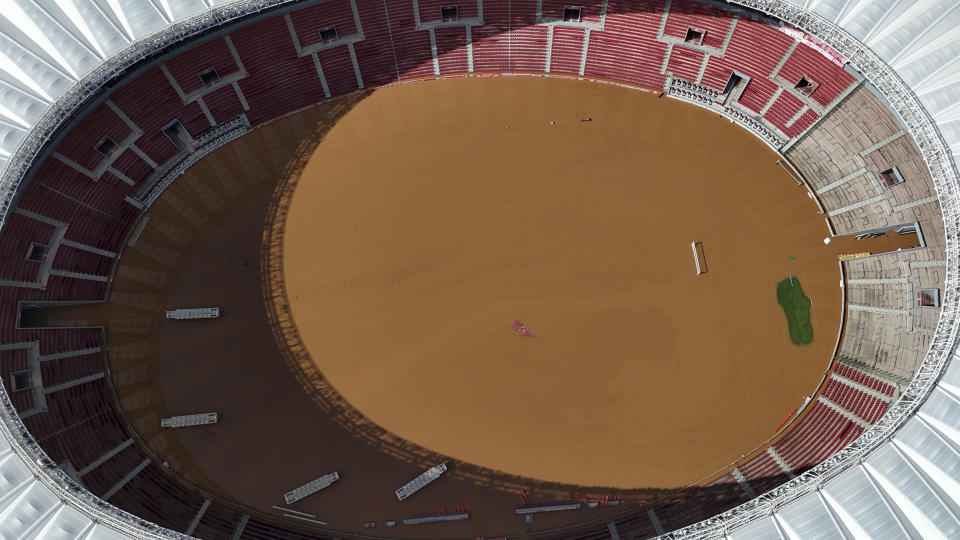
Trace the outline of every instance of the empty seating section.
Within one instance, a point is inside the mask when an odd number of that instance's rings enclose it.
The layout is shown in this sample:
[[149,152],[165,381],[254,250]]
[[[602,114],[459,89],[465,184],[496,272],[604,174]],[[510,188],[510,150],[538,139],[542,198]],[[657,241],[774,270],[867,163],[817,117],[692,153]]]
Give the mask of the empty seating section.
[[777,89],[777,85],[765,78],[752,78],[738,99],[739,103],[753,112],[759,113],[763,109],[765,105],[774,95]]
[[[31,282],[37,279],[41,264],[47,254],[46,249],[50,244],[55,228],[50,225],[16,213],[9,216],[2,235],[0,235],[0,259],[3,263],[0,267],[0,279]],[[37,244],[33,254],[36,261],[28,259],[33,244]]]
[[341,95],[359,89],[359,85],[355,75],[352,61],[346,46],[340,46],[329,50],[319,51],[317,55],[332,95]]
[[197,104],[184,105],[181,99],[160,69],[156,67],[150,69],[129,81],[111,94],[110,99],[143,133],[135,142],[136,146],[146,154],[154,163],[161,165],[177,153],[177,148],[160,130],[172,120],[177,119],[189,130],[188,125],[196,125],[197,118],[206,123],[201,110]]
[[807,45],[800,43],[784,64],[777,75],[783,79],[787,85],[796,85],[802,77],[819,85],[813,92],[810,97],[821,105],[826,106],[856,80],[852,75]]
[[47,286],[44,290],[43,300],[65,299],[76,300],[84,300],[103,299],[106,294],[107,286],[106,282],[51,275],[48,279]]
[[[783,459],[793,472],[798,473],[818,463],[855,439],[864,431],[864,426],[818,400],[812,406],[811,411],[780,440],[773,445],[773,450]],[[886,411],[895,393],[894,386],[843,364],[837,363],[834,369],[836,376],[829,378],[821,396],[869,424],[876,422]],[[750,481],[783,474],[782,468],[768,452],[762,452],[737,467],[746,479]],[[872,391],[863,391],[857,384]]]
[[274,17],[242,27],[231,33],[231,38],[249,74],[238,83],[250,107],[247,118],[255,125],[326,99],[311,57],[298,57],[290,39],[280,39],[279,36],[289,36],[283,17]]
[[782,130],[786,130],[789,122],[804,106],[802,101],[787,91],[783,91],[775,98],[764,116],[768,120],[775,126]]
[[[203,89],[205,85],[200,76],[208,72],[211,68],[215,70],[218,77],[224,77],[240,70],[228,47],[226,40],[222,37],[217,37],[192,47],[184,53],[167,60],[164,64],[171,75],[184,93],[188,94]],[[217,81],[212,78],[207,85],[213,84]]]
[[307,47],[323,41],[319,30],[334,27],[339,38],[343,38],[359,32],[355,22],[349,0],[330,0],[305,8],[296,10],[290,13],[290,19],[294,28],[301,47]]
[[21,288],[0,286],[0,343],[17,343],[27,341],[16,328],[19,322],[20,312],[20,306],[19,302],[29,294]]
[[873,424],[886,410],[888,405],[886,401],[856,389],[835,379],[830,379],[822,396],[828,399],[866,421]]
[[225,86],[204,95],[202,99],[205,104],[217,123],[223,122],[240,114],[245,113],[242,104],[236,92],[232,86]]
[[438,59],[439,69],[441,74],[452,73],[464,73],[468,71],[468,64],[466,44],[466,30],[462,27],[454,27],[450,28],[440,28],[436,29],[435,34],[436,43],[438,51]]
[[4,387],[12,402],[18,411],[30,410],[33,406],[33,399],[32,392],[26,389],[15,391],[13,385],[13,373],[26,371],[30,368],[28,355],[29,353],[27,349],[10,349],[8,350],[0,350],[0,374]]
[[354,44],[354,48],[362,78],[366,87],[373,87],[398,81],[399,77],[393,45],[390,39],[390,29],[388,25],[387,13],[381,0],[355,0],[363,27],[364,40]]
[[190,525],[203,503],[203,497],[179,484],[160,466],[151,462],[127,483],[110,499],[111,503],[134,514],[174,530],[183,531]]
[[224,506],[211,504],[204,513],[193,532],[192,536],[199,538],[230,538],[244,514],[242,512]]
[[[112,409],[113,396],[103,379],[98,379],[48,393],[44,397],[47,404],[47,411],[25,417],[23,422],[37,440],[43,440],[99,414]],[[105,453],[110,448],[104,448]]]
[[389,14],[393,49],[395,54],[400,78],[404,80],[433,76],[433,59],[429,36],[428,32],[416,30],[413,8],[413,2],[392,2],[387,9]]
[[697,82],[699,72],[705,56],[704,53],[676,45],[673,46],[669,57],[667,70],[672,73],[674,77],[692,82]]
[[726,36],[734,19],[722,10],[708,5],[683,0],[671,4],[663,34],[683,39],[686,38],[688,29],[692,29],[702,33],[702,45],[720,49],[723,45]]
[[508,57],[509,43],[511,39],[509,32],[511,26],[512,4],[499,2],[485,4],[484,11],[485,26],[472,28],[474,65],[475,71],[487,71],[492,72],[507,71],[510,63]]
[[141,185],[142,181],[146,179],[154,172],[154,168],[140,157],[136,152],[128,149],[118,156],[111,167],[135,183],[131,189],[135,190]]
[[62,429],[41,437],[34,434],[37,441],[51,458],[59,464],[68,459],[77,470],[81,471],[126,442],[130,437],[123,429],[124,423],[115,410],[111,408]]
[[[0,350],[0,377],[29,430],[58,464],[68,459],[94,494],[104,494],[128,480],[109,500],[134,514],[179,531],[187,530],[205,499],[152,462],[132,438],[105,377],[77,382],[103,372],[103,358],[100,329],[18,329],[19,300],[104,300],[108,283],[90,277],[110,275],[114,258],[61,243],[55,255],[45,289],[0,285],[0,344],[39,344],[42,387],[14,392],[12,373],[30,369],[29,348]],[[854,77],[803,44],[784,59],[795,41],[764,22],[724,13],[721,9],[684,0],[672,1],[664,30],[667,42],[686,38],[688,27],[703,32],[703,44],[715,52],[734,28],[723,56],[712,55],[675,44],[668,59],[666,43],[658,38],[666,0],[610,0],[600,28],[600,1],[581,6],[580,21],[592,24],[584,59],[584,29],[564,23],[553,26],[550,72],[577,75],[583,60],[584,75],[661,90],[668,73],[692,82],[702,73],[701,84],[720,92],[734,69],[752,79],[738,101],[753,112],[763,110],[778,89],[805,77],[820,85],[805,103],[785,90],[770,106],[766,118],[786,135],[798,135],[819,117],[817,110],[802,110],[806,103],[820,111],[854,81]],[[95,180],[52,156],[40,165],[19,198],[18,206],[63,224],[64,239],[116,254],[141,210],[127,202],[151,175],[180,152],[161,130],[176,118],[194,138],[211,126],[198,102],[184,103],[159,66],[153,64],[106,95],[142,133],[132,147],[112,157],[111,169]],[[244,113],[254,126],[326,100],[317,61],[332,97],[360,88],[349,46],[336,40],[360,36],[349,0],[332,0],[288,12],[299,42],[304,48],[329,40],[331,47],[298,57],[284,14],[272,15],[227,29],[247,74],[236,82],[250,108],[246,110],[232,84],[207,93],[201,98],[216,123]],[[517,0],[484,4],[484,25],[470,27],[470,49],[463,25],[441,26],[433,30],[440,74],[467,73],[471,49],[474,72],[545,72],[548,49],[548,27],[537,23],[537,0]],[[435,74],[429,31],[415,28],[414,3],[407,0],[355,0],[364,38],[351,44],[365,89]],[[863,433],[863,425],[817,400],[809,413],[772,447],[794,472],[810,467]],[[103,102],[76,123],[53,150],[92,172],[105,157],[94,148],[106,135],[119,145],[136,131]],[[823,397],[869,424],[883,415],[895,391],[894,387],[847,366],[838,364]],[[50,246],[56,236],[56,227],[14,212],[0,236],[1,279],[30,282],[37,279],[40,263],[26,260],[31,243]],[[221,34],[162,61],[184,93],[203,90],[201,74],[213,67],[221,79],[241,69]],[[193,534],[229,538],[245,514],[217,501],[206,509]],[[738,468],[758,491],[772,487],[785,473],[770,452],[763,451]],[[479,15],[476,1],[430,0],[418,2],[421,23],[440,23],[440,7],[457,6],[460,22]],[[257,518],[246,520],[241,538],[315,538]],[[690,505],[670,502],[657,511],[664,525],[690,521]],[[548,23],[563,18],[565,1],[543,0],[542,17]],[[731,489],[742,491],[729,500],[747,497],[734,480]],[[39,412],[35,397],[45,399],[47,409]],[[319,31],[336,26],[336,36]]]
[[812,109],[809,109],[803,113],[785,132],[788,136],[793,137],[797,136],[804,132],[808,128],[821,116]]
[[516,2],[512,2],[510,6],[508,27],[509,31],[507,61],[507,71],[526,72],[543,72],[545,68],[547,44],[547,26],[533,26],[537,20],[536,13],[537,3],[532,0],[522,0]]
[[721,92],[733,70],[751,77],[750,87],[758,80],[767,83],[754,91],[760,94],[759,104],[752,110],[759,111],[773,93],[777,86],[767,80],[793,42],[792,38],[761,22],[743,18],[737,21],[734,32],[722,58],[712,55],[701,83]]
[[113,489],[125,476],[136,468],[144,459],[140,451],[134,446],[128,446],[102,463],[81,477],[81,480],[88,490],[100,497],[110,494]]
[[104,372],[102,353],[95,353],[45,360],[40,363],[41,377],[44,387],[49,388],[98,373]]
[[659,72],[668,46],[656,40],[664,3],[660,0],[610,0],[603,31],[591,31],[590,40],[584,74],[652,88],[662,88],[666,77]]
[[741,473],[748,481],[784,474],[783,470],[780,466],[768,452],[764,451],[738,467]]
[[441,22],[441,7],[457,7],[457,14],[459,19],[474,18],[478,16],[478,6],[476,0],[421,0],[418,2],[419,8],[420,23]]
[[852,420],[818,401],[813,406],[811,411],[796,428],[774,446],[776,450],[793,471],[804,470],[817,464],[858,437],[865,430]]
[[259,519],[251,517],[244,527],[240,540],[327,540],[335,537],[329,535],[324,536],[297,531],[295,532],[281,526]]
[[133,187],[122,182],[115,177],[109,177],[105,175],[95,180],[75,170],[71,167],[57,159],[47,159],[38,169],[33,179],[34,183],[40,184],[56,192],[66,195],[71,199],[90,208],[116,218],[123,219],[132,215],[137,212],[129,212],[127,204],[123,202],[124,197],[133,192]]
[[557,73],[578,74],[582,52],[584,36],[584,30],[579,28],[555,27],[553,33],[550,72]]
[[106,104],[101,104],[84,117],[79,120],[72,131],[64,137],[57,147],[58,152],[86,169],[94,170],[105,156],[95,148],[104,137],[109,137],[116,145],[120,145],[131,133],[130,127]]
[[896,390],[894,386],[846,365],[838,363],[835,368],[835,372],[839,375],[855,383],[860,384],[887,396],[894,396]]
[[63,329],[32,329],[24,332],[29,332],[30,340],[39,342],[39,355],[46,356],[100,347],[103,331],[99,328],[65,328]]

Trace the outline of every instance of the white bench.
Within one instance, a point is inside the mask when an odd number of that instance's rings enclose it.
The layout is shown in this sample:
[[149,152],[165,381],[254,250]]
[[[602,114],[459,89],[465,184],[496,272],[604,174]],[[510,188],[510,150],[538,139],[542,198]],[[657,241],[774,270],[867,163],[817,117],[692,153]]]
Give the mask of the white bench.
[[161,420],[161,427],[168,428],[178,428],[202,425],[214,424],[218,422],[218,413],[214,412],[203,413],[170,417]]
[[455,521],[464,520],[469,519],[470,516],[469,512],[460,512],[460,513],[428,515],[405,518],[401,521],[405,525],[412,525],[429,523]]
[[208,307],[206,308],[183,308],[166,311],[166,318],[173,320],[209,319],[219,318],[220,314],[220,307]]
[[338,471],[321,476],[285,494],[284,497],[286,504],[291,504],[317,492],[331,485],[339,479]]
[[399,501],[402,501],[438,478],[447,470],[446,464],[442,463],[429,469],[400,488],[395,491]]
[[582,506],[580,502],[573,503],[562,503],[519,507],[515,508],[515,513],[518,515],[534,514],[535,513],[574,510],[579,510]]

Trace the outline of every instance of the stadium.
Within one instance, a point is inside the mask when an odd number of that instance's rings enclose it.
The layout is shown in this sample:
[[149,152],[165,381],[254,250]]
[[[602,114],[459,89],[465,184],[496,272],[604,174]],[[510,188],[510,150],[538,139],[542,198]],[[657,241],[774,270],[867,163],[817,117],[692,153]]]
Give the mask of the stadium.
[[0,13],[0,157],[2,196],[0,243],[0,535],[4,538],[950,538],[960,535],[960,377],[953,359],[958,342],[957,289],[960,5],[938,0],[604,0],[579,4],[549,1],[307,0],[11,0]]

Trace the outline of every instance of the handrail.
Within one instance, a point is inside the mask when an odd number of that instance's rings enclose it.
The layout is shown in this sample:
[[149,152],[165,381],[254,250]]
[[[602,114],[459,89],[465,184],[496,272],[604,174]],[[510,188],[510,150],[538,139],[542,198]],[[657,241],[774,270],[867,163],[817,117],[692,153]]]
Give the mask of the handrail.
[[861,462],[890,439],[917,411],[932,391],[956,349],[958,329],[960,325],[960,303],[957,296],[960,291],[960,258],[957,251],[960,232],[960,194],[958,190],[959,177],[948,147],[935,123],[914,93],[892,68],[880,59],[878,55],[841,28],[814,13],[808,12],[786,0],[729,0],[734,3],[760,11],[799,28],[822,40],[849,59],[849,64],[872,83],[886,99],[918,146],[929,168],[941,207],[946,242],[944,296],[937,328],[928,350],[913,379],[898,402],[872,427],[849,445],[807,472],[733,509],[685,528],[666,534],[665,538],[696,539],[717,537],[771,515],[780,508],[802,496],[819,490],[823,485]]
[[[826,482],[859,463],[894,435],[927,398],[955,350],[960,319],[960,279],[957,274],[960,262],[957,251],[960,232],[960,198],[957,171],[949,150],[936,125],[916,96],[901,78],[872,51],[838,26],[785,0],[729,0],[733,3],[762,12],[795,26],[822,40],[849,59],[850,64],[869,80],[887,100],[919,147],[929,168],[941,206],[946,244],[946,270],[944,297],[937,329],[929,349],[914,378],[899,401],[870,429],[848,446],[809,471],[764,494],[720,515],[668,534],[672,538],[703,538],[721,535],[769,515],[799,496],[816,491]],[[0,227],[4,223],[15,195],[39,155],[53,135],[108,83],[136,64],[181,41],[260,11],[289,3],[294,0],[238,0],[229,4],[212,8],[132,43],[96,67],[52,103],[23,138],[0,177]],[[25,428],[6,392],[0,398],[0,431],[37,479],[61,499],[100,524],[136,538],[163,539],[184,539],[189,537],[148,522],[112,506],[83,489],[54,464]]]

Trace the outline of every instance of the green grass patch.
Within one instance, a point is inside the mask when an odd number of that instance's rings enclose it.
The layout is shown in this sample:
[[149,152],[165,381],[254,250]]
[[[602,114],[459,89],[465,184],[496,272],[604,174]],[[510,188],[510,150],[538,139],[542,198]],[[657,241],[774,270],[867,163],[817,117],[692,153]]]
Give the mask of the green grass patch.
[[777,301],[783,309],[787,320],[790,337],[792,342],[797,345],[811,344],[813,337],[813,330],[810,315],[811,301],[804,294],[798,280],[794,278],[787,278],[777,284]]

